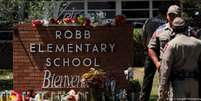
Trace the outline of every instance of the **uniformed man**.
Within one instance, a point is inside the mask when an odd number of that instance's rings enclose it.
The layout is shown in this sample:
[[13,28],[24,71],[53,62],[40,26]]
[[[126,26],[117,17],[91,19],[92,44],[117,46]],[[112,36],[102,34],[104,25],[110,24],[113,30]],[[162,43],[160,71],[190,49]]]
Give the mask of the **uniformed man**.
[[151,58],[155,65],[158,70],[160,67],[160,61],[163,53],[163,49],[167,42],[174,38],[175,35],[172,30],[172,23],[175,17],[180,16],[181,16],[181,10],[179,6],[175,5],[172,5],[168,8],[167,17],[168,22],[165,24],[159,27],[154,33],[148,45],[148,54],[150,58]]
[[152,36],[152,37],[148,45],[148,54],[151,59],[155,65],[158,70],[160,67],[160,61],[163,53],[163,49],[167,42],[168,42],[172,39],[174,38],[175,34],[173,32],[172,27],[172,23],[175,17],[176,18],[177,16],[181,16],[181,10],[179,6],[175,5],[171,5],[168,9],[167,14],[167,21],[169,21],[165,24],[161,26],[156,30]]
[[[152,36],[152,35],[157,28],[161,25],[165,24],[166,22],[166,18],[167,8],[164,4],[163,6],[160,6],[158,10],[158,16],[147,19],[143,27],[143,38],[144,46],[147,50],[148,41],[149,42]],[[154,64],[150,58],[149,58],[147,54],[145,55],[147,55],[145,60],[144,71],[144,76],[143,83],[140,95],[140,101],[148,101],[149,99],[152,87],[153,80],[156,70],[156,68]]]
[[201,100],[201,99],[198,99],[199,95],[198,93],[200,74],[199,70],[201,66],[201,40],[197,39],[194,37],[187,36],[187,28],[185,22],[181,17],[177,17],[173,22],[173,30],[176,34],[176,37],[167,44],[163,55],[162,58],[160,70],[161,75],[160,75],[159,96],[159,101],[164,101],[168,100],[166,97],[168,93],[167,93],[169,89],[169,84],[171,83],[173,90],[173,100],[176,101],[180,100],[185,101],[187,100],[190,101],[194,100],[195,101]]

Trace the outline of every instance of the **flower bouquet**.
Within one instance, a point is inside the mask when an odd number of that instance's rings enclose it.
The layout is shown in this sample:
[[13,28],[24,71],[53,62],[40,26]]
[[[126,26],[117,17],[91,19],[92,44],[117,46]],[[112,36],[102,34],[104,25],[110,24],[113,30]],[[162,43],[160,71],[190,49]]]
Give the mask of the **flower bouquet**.
[[91,101],[101,101],[102,96],[101,96],[103,91],[104,91],[103,89],[104,85],[104,81],[106,76],[105,75],[106,73],[101,69],[90,68],[90,70],[82,75],[82,82],[84,82],[88,85],[90,92],[91,97]]
[[105,75],[106,73],[101,69],[90,68],[90,70],[82,75],[82,82],[85,82],[88,86],[89,87],[93,87],[102,88],[103,82],[106,76]]
[[91,26],[91,22],[90,19],[86,18],[83,16],[79,16],[74,18],[70,17],[66,17],[62,19],[54,18],[53,18],[49,20],[39,20],[41,19],[32,20],[32,26],[34,27],[45,26],[49,26],[53,25],[56,26],[54,25],[63,26]]

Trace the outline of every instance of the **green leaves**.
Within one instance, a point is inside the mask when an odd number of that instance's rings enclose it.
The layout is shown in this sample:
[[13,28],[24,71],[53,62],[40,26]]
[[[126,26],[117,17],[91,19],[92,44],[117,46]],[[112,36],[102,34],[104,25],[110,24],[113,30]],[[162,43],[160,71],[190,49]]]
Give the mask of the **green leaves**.
[[11,24],[17,21],[17,11],[18,5],[17,7],[19,0],[0,0],[0,24]]
[[134,28],[133,31],[133,40],[136,42],[141,42],[142,38],[142,29],[138,28]]
[[28,1],[26,2],[28,5],[26,13],[27,11],[29,15],[29,19],[51,19],[49,18],[53,16],[53,3],[54,5],[53,1],[49,1],[43,0],[41,1]]
[[[49,1],[45,0],[36,1],[22,0],[0,0],[0,24],[3,25],[8,24],[12,24],[17,23],[21,21],[29,21],[29,22],[33,19],[48,19],[53,16],[53,8],[54,4],[53,0]],[[24,19],[25,16],[23,15],[27,14],[27,19]]]

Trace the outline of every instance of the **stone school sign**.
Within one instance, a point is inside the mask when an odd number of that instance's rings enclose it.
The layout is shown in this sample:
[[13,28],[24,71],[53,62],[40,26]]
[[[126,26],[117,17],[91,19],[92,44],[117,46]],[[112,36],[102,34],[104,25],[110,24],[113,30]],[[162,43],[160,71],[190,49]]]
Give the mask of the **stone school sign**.
[[111,72],[116,75],[116,78],[120,85],[124,77],[123,72],[128,66],[132,65],[133,60],[132,39],[132,35],[131,30],[127,27],[99,27],[93,28],[83,27],[73,26],[75,27],[65,26],[55,26],[41,27],[35,28],[28,24],[22,24],[17,26],[17,28],[13,36],[13,62],[14,84],[14,89],[20,91],[29,89],[40,90],[55,90],[76,89],[83,89],[87,86],[81,83],[81,75],[92,67],[97,68],[101,68],[107,72]]

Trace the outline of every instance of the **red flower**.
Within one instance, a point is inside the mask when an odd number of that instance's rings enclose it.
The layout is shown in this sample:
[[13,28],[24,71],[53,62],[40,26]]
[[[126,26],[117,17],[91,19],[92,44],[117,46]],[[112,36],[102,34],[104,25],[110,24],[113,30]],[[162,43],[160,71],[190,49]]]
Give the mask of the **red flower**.
[[32,26],[35,27],[41,26],[43,23],[41,20],[32,20]]
[[66,23],[70,23],[71,21],[71,19],[69,18],[65,18],[62,20]]
[[76,98],[74,96],[70,95],[68,99],[68,101],[76,101]]
[[59,23],[58,20],[59,19],[53,18],[51,19],[50,19],[49,23],[52,24],[58,24]]

